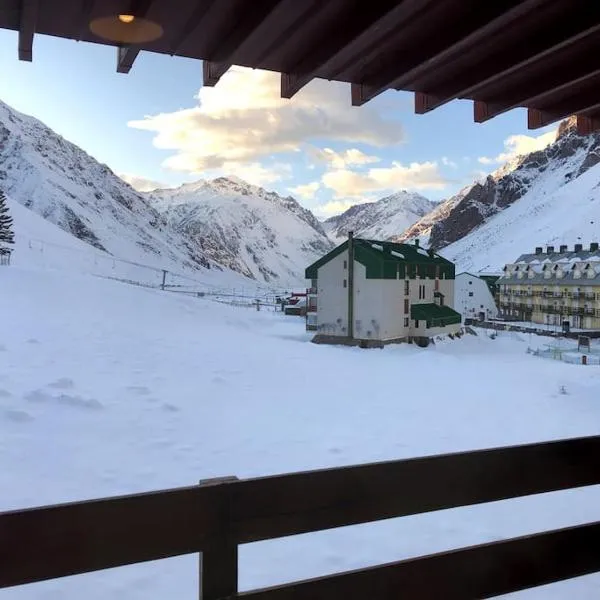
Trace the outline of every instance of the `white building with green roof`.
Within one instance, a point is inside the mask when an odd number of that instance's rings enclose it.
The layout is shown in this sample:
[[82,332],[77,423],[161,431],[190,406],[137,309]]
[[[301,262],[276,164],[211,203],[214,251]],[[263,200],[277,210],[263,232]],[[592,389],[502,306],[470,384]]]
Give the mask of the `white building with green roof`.
[[[308,267],[305,274],[311,282],[310,292],[316,301],[316,312],[308,316],[309,328],[316,331],[315,341],[328,342],[342,341],[348,343],[375,345],[397,341],[423,341],[438,335],[454,334],[460,331],[461,315],[453,309],[455,270],[454,264],[432,251],[421,248],[418,244],[403,244],[355,238],[350,235],[349,239]],[[308,301],[314,307],[315,303]]]

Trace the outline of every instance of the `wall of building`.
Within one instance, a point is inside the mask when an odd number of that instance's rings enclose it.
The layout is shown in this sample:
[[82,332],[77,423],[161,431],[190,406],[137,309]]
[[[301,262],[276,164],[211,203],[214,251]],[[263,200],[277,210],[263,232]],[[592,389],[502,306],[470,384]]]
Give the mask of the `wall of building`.
[[478,277],[467,273],[461,273],[456,276],[454,288],[454,309],[461,313],[464,319],[479,319],[480,312],[483,312],[486,319],[497,317],[498,312],[495,301],[486,282]]
[[[454,279],[439,279],[436,287],[435,279],[367,279],[365,266],[355,260],[354,271],[354,337],[360,339],[387,340],[414,337],[430,337],[460,330],[460,325],[438,328],[426,328],[426,321],[420,321],[418,328],[410,315],[410,307],[414,304],[435,303],[434,294],[436,290],[445,295],[444,304],[453,308],[454,302]],[[338,336],[348,336],[347,318],[348,314],[348,252],[343,252],[318,269],[317,288],[318,292],[316,326],[319,334]],[[408,311],[405,313],[405,299],[409,300]],[[406,295],[405,281],[408,281],[408,295]],[[424,287],[424,295],[419,292],[420,285]]]
[[347,266],[348,252],[344,251],[321,267],[318,271],[317,288],[318,292],[317,299],[317,327],[318,333],[327,335],[348,336],[348,288],[343,286],[345,280],[347,286],[348,272]]
[[525,321],[541,324],[561,326],[564,321],[569,322],[571,328],[582,329],[600,329],[600,285],[586,285],[583,278],[574,285],[561,285],[560,281],[549,279],[545,284],[529,284],[525,277],[520,284],[513,283],[507,284],[500,281],[500,307],[503,314]]

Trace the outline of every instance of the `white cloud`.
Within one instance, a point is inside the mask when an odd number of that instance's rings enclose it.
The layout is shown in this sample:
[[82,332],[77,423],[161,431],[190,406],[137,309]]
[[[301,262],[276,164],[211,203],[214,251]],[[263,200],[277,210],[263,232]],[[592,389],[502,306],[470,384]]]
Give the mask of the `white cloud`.
[[478,162],[485,165],[503,164],[519,156],[543,149],[555,141],[557,130],[556,129],[537,136],[529,136],[520,134],[509,136],[504,142],[504,152],[501,153],[494,157],[489,157],[483,156],[478,158]]
[[[305,87],[292,100],[280,99],[280,76],[275,73],[232,66],[215,88],[203,87],[198,94],[199,105],[193,108],[150,116],[128,123],[130,127],[153,132],[155,147],[173,151],[163,165],[176,171],[195,172],[221,168],[225,165],[256,163],[277,153],[298,151],[303,145],[322,139],[348,143],[362,143],[377,146],[384,146],[401,142],[404,136],[402,127],[397,120],[386,118],[384,112],[377,109],[376,102],[361,108],[351,107],[348,85],[316,79]],[[358,160],[366,156],[353,149],[346,156],[346,160]]]
[[444,155],[441,159],[442,164],[449,167],[454,169],[458,168],[458,164],[456,162],[445,156]]
[[352,148],[341,152],[337,152],[330,148],[314,148],[309,150],[317,159],[327,163],[331,167],[335,169],[342,169],[349,166],[370,164],[378,162],[381,160],[379,157],[367,155],[358,149]]
[[284,163],[279,163],[266,167],[257,162],[240,164],[234,162],[232,163],[224,163],[222,167],[214,172],[209,172],[209,176],[234,175],[253,185],[262,186],[291,177],[292,175],[292,165]]
[[289,188],[289,190],[293,195],[303,199],[308,200],[313,199],[315,194],[320,187],[320,182],[314,181],[307,184],[304,184]]
[[355,199],[351,200],[333,200],[318,206],[313,209],[313,213],[318,217],[325,218],[340,214],[352,206],[374,201],[374,198],[364,198],[359,200]]
[[165,183],[147,178],[138,176],[131,174],[123,173],[118,176],[138,191],[142,192],[146,192],[154,190],[160,188],[164,188],[168,187]]
[[395,161],[391,167],[370,168],[366,173],[359,173],[345,169],[334,170],[323,174],[322,181],[324,186],[334,191],[335,199],[346,198],[359,198],[370,192],[382,192],[386,190],[395,190],[403,188],[414,189],[443,189],[450,182],[441,175],[436,162],[412,163],[406,167]]

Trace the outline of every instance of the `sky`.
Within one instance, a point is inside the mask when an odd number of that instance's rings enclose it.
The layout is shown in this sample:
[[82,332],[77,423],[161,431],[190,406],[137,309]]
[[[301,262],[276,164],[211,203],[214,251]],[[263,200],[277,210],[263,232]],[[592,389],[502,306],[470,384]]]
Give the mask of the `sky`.
[[232,67],[214,88],[202,88],[202,62],[141,52],[128,75],[117,73],[115,48],[36,35],[31,63],[18,61],[16,32],[0,30],[0,99],[16,110],[34,116],[142,191],[225,175],[235,175],[251,183],[294,197],[321,218],[332,216],[359,202],[373,201],[400,190],[414,191],[434,200],[445,199],[515,156],[541,148],[554,140],[556,125],[528,132],[525,110],[517,109],[483,124],[473,123],[472,102],[456,100],[426,115],[414,115],[412,94],[389,91],[361,107],[351,107],[349,84],[314,80],[290,100],[279,98],[279,77],[276,73]]

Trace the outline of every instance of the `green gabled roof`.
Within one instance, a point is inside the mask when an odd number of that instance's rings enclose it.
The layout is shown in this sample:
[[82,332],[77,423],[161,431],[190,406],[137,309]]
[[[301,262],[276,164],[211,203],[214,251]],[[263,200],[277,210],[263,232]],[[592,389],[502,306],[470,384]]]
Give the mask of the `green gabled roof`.
[[411,305],[411,318],[417,320],[422,320],[427,321],[429,327],[443,326],[461,323],[462,319],[460,313],[445,305],[441,306],[434,303],[426,303],[424,304],[415,304]]
[[[368,279],[396,279],[399,271],[402,279],[405,275],[406,265],[422,265],[431,266],[440,265],[444,270],[448,278],[454,278],[454,264],[430,250],[426,250],[415,245],[354,238],[355,260],[366,267]],[[348,244],[347,240],[307,268],[305,272],[306,279],[318,279],[318,269],[343,252],[347,250]]]

